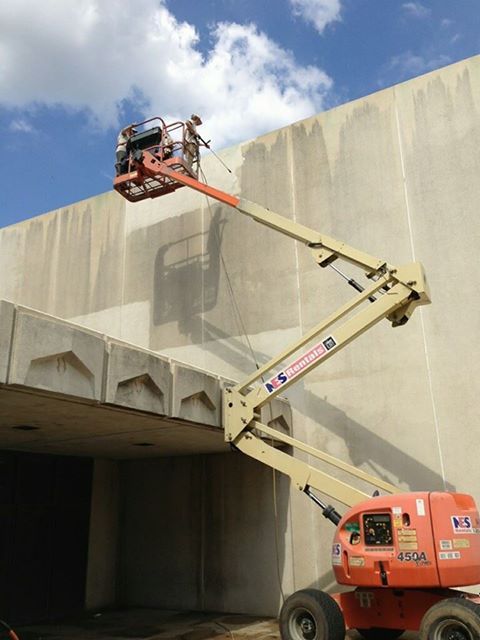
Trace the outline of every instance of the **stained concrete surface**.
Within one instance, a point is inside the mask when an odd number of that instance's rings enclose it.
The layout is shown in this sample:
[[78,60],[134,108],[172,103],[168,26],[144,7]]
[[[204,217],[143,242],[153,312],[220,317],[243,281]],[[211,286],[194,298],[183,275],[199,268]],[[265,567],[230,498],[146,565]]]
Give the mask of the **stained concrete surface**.
[[[202,163],[210,184],[247,198],[395,264],[422,260],[431,286],[433,305],[419,310],[406,326],[393,330],[384,322],[287,390],[294,410],[294,436],[405,489],[470,491],[479,501],[480,475],[476,457],[480,360],[476,348],[480,327],[479,302],[471,287],[480,236],[478,205],[480,198],[480,59],[478,55],[220,152],[233,173],[227,174],[211,156]],[[319,270],[303,247],[221,206],[207,203],[200,195],[183,188],[163,198],[131,205],[111,192],[0,230],[0,297],[44,311],[219,376],[239,380],[280,351],[349,298],[351,291],[331,270]],[[204,582],[209,541],[219,537],[207,527],[195,534],[201,554],[190,554],[182,579],[190,588],[167,606],[178,609],[197,599],[210,609],[276,615],[281,598],[278,575],[285,594],[304,587],[333,588],[329,553],[333,531],[303,494],[283,489],[275,496],[281,524],[278,558],[272,552],[262,564],[256,554],[238,553],[239,546],[275,545],[271,475],[252,468],[248,461],[230,466],[231,454],[219,455],[215,464],[204,460],[207,476],[198,475],[199,460],[192,456],[176,468],[189,478],[188,490],[177,497],[181,513],[198,511],[196,483],[206,482],[201,511],[208,523],[222,522],[222,552],[212,574],[220,579]],[[184,480],[172,475],[162,489],[162,501],[156,501],[149,477],[166,478],[163,459],[155,473],[145,473],[121,511],[126,514],[119,537],[146,521],[160,532],[168,520],[170,541],[185,540],[183,529],[175,529],[175,503],[169,497]],[[124,604],[162,607],[171,594],[162,580],[162,568],[171,569],[172,545],[162,551],[152,537],[142,549],[142,563],[151,562],[147,581],[139,581],[132,559],[138,549],[129,545],[143,539],[141,530],[124,538],[118,569],[135,589]],[[123,402],[128,396],[128,381],[116,396]],[[144,398],[151,408],[157,404],[147,388]],[[253,598],[252,589],[259,581],[264,586]],[[348,266],[347,275],[360,276]]]
[[[148,609],[138,609],[118,612],[110,612],[88,616],[61,624],[38,625],[26,627],[17,630],[21,640],[234,640],[280,640],[277,620],[268,618],[262,619],[246,616],[209,613],[163,611]],[[355,631],[349,631],[346,636],[346,640],[358,640],[359,636]],[[416,640],[417,633],[405,633],[401,640]]]

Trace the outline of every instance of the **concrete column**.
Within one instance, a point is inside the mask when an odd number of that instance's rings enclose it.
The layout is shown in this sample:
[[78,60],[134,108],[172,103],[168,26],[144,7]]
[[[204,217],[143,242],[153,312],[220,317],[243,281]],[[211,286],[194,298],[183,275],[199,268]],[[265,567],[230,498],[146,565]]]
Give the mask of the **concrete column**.
[[115,605],[117,601],[117,566],[118,562],[120,513],[119,514],[120,501],[119,462],[99,459],[95,461],[93,478],[87,576],[86,593],[85,601],[87,609],[94,610]]

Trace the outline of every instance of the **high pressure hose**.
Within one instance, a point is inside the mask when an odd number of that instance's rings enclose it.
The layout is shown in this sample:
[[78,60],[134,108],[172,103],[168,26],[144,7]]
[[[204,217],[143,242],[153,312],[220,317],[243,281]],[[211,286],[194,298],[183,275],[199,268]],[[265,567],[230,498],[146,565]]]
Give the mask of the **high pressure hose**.
[[13,629],[4,621],[0,619],[0,628],[2,628],[7,631],[9,639],[11,640],[20,640],[19,638]]

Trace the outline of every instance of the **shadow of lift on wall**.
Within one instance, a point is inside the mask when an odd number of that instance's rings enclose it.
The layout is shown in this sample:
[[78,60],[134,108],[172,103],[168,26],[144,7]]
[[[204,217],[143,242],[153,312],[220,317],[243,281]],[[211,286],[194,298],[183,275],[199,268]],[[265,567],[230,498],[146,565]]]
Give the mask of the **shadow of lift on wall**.
[[177,241],[162,245],[157,251],[154,268],[153,325],[158,326],[168,322],[175,321],[179,323],[179,330],[183,333],[182,322],[189,323],[191,318],[214,308],[217,302],[220,271],[221,254],[220,249],[222,243],[225,220],[221,218],[221,210],[219,206],[212,216],[208,230],[189,235]]

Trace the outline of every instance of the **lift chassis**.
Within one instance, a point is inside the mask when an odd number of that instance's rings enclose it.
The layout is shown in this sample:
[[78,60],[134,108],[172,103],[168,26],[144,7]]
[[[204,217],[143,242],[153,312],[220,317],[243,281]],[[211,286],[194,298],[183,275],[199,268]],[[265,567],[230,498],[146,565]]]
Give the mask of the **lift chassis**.
[[[345,628],[356,629],[367,640],[399,638],[406,629],[419,630],[422,640],[480,640],[480,598],[453,588],[480,583],[480,518],[472,497],[465,494],[442,492],[401,493],[397,487],[262,423],[260,417],[261,408],[313,369],[323,363],[373,326],[385,319],[394,327],[404,325],[418,306],[428,304],[430,298],[423,267],[417,262],[397,267],[240,197],[229,194],[198,180],[196,168],[189,165],[179,153],[174,159],[164,157],[161,129],[153,146],[137,144],[129,158],[128,171],[114,179],[114,189],[131,202],[157,197],[186,186],[218,201],[270,228],[306,245],[316,263],[324,268],[340,260],[362,270],[370,283],[365,288],[352,279],[348,282],[356,289],[357,295],[240,383],[226,388],[223,393],[223,423],[226,441],[247,455],[289,476],[294,486],[309,496],[336,527],[332,550],[332,564],[337,582],[353,589],[332,596],[314,589],[301,590],[291,595],[284,604],[280,616],[282,640],[344,640]],[[376,488],[374,497],[282,450],[279,443],[303,452]],[[343,516],[317,495],[315,491],[349,507]]]

